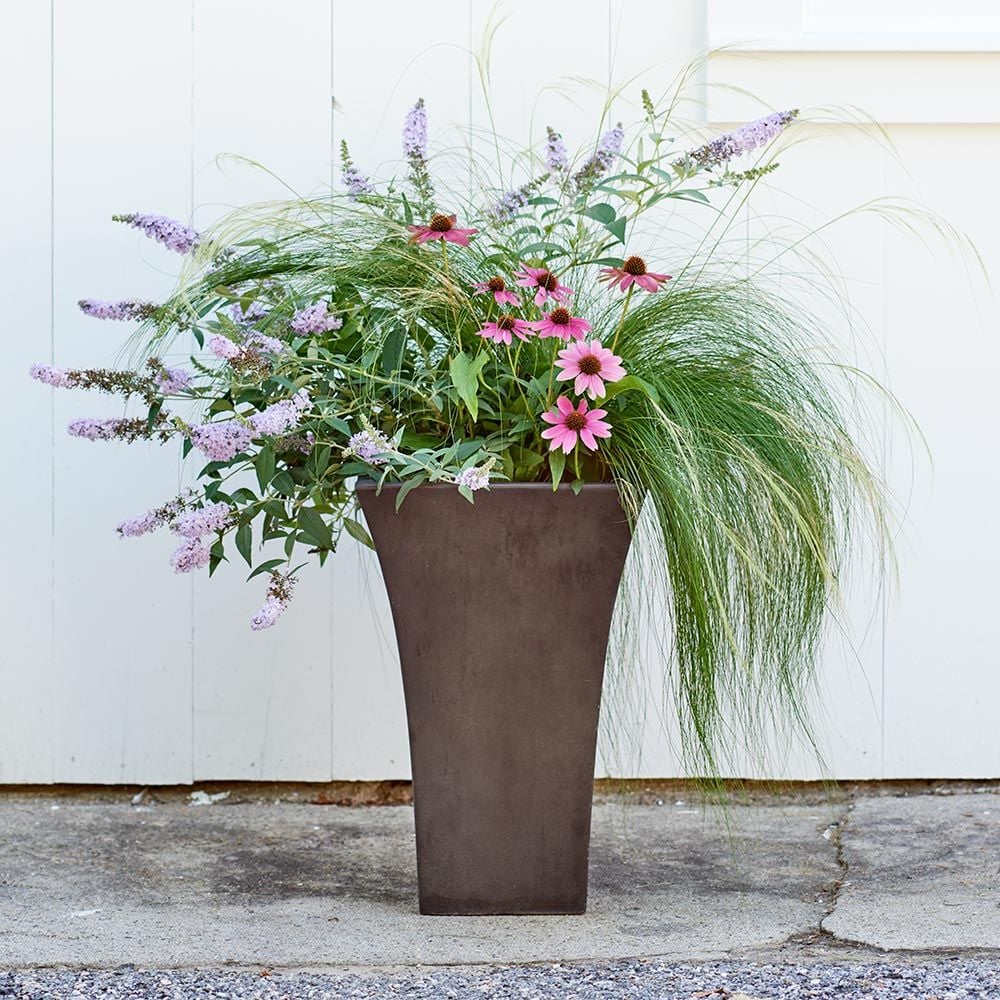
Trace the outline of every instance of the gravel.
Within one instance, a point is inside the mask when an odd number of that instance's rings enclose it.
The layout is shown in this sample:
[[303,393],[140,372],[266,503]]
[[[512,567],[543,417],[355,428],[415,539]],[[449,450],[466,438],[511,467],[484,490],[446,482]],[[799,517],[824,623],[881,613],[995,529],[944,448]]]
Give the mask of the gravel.
[[127,966],[111,971],[42,970],[0,973],[0,997],[43,999],[100,997],[109,1000],[216,998],[279,1000],[298,998],[399,998],[403,1000],[482,998],[566,998],[647,998],[661,1000],[761,1000],[773,998],[852,998],[904,1000],[950,1000],[1000,997],[1000,961],[955,959],[902,963],[853,963],[761,964],[744,962],[676,963],[649,961],[506,967],[491,969],[427,969],[395,975],[344,973],[334,975],[206,970],[174,971],[145,970]]

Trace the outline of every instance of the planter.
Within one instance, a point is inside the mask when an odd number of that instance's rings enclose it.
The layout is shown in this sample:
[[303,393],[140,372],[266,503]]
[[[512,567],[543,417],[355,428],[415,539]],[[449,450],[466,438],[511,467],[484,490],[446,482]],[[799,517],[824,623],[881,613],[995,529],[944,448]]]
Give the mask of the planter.
[[550,484],[501,484],[479,493],[473,506],[451,485],[422,486],[408,494],[398,513],[394,510],[398,487],[386,486],[377,496],[374,483],[361,481],[356,489],[376,546],[391,603],[403,674],[413,777],[420,912],[426,914],[572,914],[586,910],[590,822],[598,716],[611,615],[631,535],[614,485],[587,484],[577,496],[568,486],[553,491]]

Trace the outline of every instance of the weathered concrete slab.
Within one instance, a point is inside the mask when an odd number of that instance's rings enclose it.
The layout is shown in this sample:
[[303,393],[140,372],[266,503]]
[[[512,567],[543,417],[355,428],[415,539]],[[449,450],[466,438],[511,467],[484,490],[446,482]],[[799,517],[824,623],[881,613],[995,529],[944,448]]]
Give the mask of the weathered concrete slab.
[[795,935],[817,931],[839,874],[835,845],[824,833],[835,816],[830,806],[778,805],[733,809],[731,828],[684,803],[649,806],[606,804],[595,806],[590,911],[583,917],[463,918],[419,917],[416,907],[412,812],[409,807],[356,809],[277,803],[189,805],[177,801],[135,808],[128,804],[11,799],[0,801],[0,967],[45,965],[205,967],[226,963],[286,967],[499,963],[654,955],[689,958],[731,955],[776,945]]
[[825,920],[822,927],[841,939],[893,950],[1000,949],[1000,796],[993,794],[868,798],[857,800],[843,833],[843,859],[848,870],[834,910]]

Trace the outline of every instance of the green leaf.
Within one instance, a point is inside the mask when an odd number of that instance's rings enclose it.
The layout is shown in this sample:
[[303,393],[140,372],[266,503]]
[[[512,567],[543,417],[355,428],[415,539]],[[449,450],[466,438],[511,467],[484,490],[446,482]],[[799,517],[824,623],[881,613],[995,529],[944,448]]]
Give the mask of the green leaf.
[[557,490],[565,469],[566,459],[565,453],[560,449],[555,449],[548,453],[549,466],[552,475],[553,485],[553,492]]
[[654,388],[648,383],[634,375],[628,375],[619,381],[606,385],[606,392],[601,401],[607,401],[622,393],[630,391],[640,391],[646,395],[655,402],[659,404],[659,398]]
[[303,508],[299,511],[297,522],[299,530],[309,541],[321,548],[333,549],[333,542],[331,530],[318,511],[313,508]]
[[235,534],[235,542],[237,550],[241,554],[248,565],[252,567],[252,527],[250,523],[245,523],[240,525]]
[[261,574],[271,572],[286,561],[282,559],[270,559],[260,564],[251,572],[247,578],[248,581]]
[[581,214],[600,223],[606,227],[616,219],[616,213],[614,207],[607,203],[599,203],[584,210]]
[[468,486],[462,485],[458,487],[458,492],[469,502],[474,504],[474,495],[472,490]]
[[350,536],[370,548],[375,549],[374,543],[370,536],[363,526],[356,520],[349,518],[345,518],[344,522],[344,526]]
[[625,232],[627,221],[624,217],[619,217],[604,227],[615,236],[618,242],[624,244],[625,240]]
[[294,494],[295,490],[295,482],[287,471],[281,471],[273,478],[272,483],[275,491],[281,495],[290,496]]
[[260,490],[265,491],[274,475],[275,471],[275,457],[272,445],[269,443],[264,445],[254,460],[254,465]]
[[584,480],[580,479],[576,479],[570,484],[574,494],[579,495],[582,489],[585,484]]
[[407,480],[399,489],[395,502],[395,509],[397,513],[408,493],[426,481],[426,474],[421,474],[411,479]]
[[484,352],[479,353],[474,360],[462,351],[450,360],[449,365],[452,383],[468,409],[474,422],[478,417],[478,377],[480,372],[489,359],[489,355]]
[[406,329],[402,326],[396,326],[387,336],[384,341],[381,359],[383,374],[390,376],[399,371],[402,364],[402,359],[406,341]]
[[675,198],[681,200],[685,200],[692,201],[703,204],[711,204],[710,200],[702,191],[695,189],[682,189],[675,191],[667,192],[665,197]]
[[558,244],[548,241],[544,241],[531,244],[522,248],[521,252],[521,256],[527,258],[542,255],[569,256],[569,250]]

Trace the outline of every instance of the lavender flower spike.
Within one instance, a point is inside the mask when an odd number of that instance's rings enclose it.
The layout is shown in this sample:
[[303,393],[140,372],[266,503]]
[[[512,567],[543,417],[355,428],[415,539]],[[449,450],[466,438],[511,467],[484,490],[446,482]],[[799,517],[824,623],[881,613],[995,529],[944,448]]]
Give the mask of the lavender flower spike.
[[33,364],[29,370],[30,377],[42,383],[53,387],[64,388],[71,388],[77,385],[78,381],[73,371],[40,364]]
[[227,420],[195,426],[190,429],[189,436],[193,445],[205,454],[210,461],[229,461],[246,448],[253,439],[253,429],[235,420]]
[[111,216],[112,220],[122,222],[134,228],[140,229],[147,236],[155,240],[174,252],[185,254],[194,249],[200,241],[200,234],[193,229],[176,220],[161,215],[138,213]]
[[136,300],[105,301],[93,299],[81,299],[78,303],[79,308],[85,315],[95,318],[107,320],[144,320],[153,316],[156,310],[155,304]]
[[292,330],[299,334],[318,333],[339,329],[344,321],[330,311],[328,302],[318,302],[295,313],[289,324]]
[[375,189],[371,182],[355,165],[350,155],[346,141],[341,140],[341,157],[342,169],[341,180],[348,192],[349,200],[355,201],[359,196],[373,194]]
[[225,529],[231,522],[233,511],[229,504],[222,502],[216,502],[181,515],[171,526],[172,532],[187,538],[198,538]]
[[549,171],[553,173],[563,173],[569,170],[569,164],[567,151],[561,135],[551,128],[547,126],[546,155],[546,164]]
[[181,392],[189,386],[191,381],[191,374],[183,369],[162,367],[155,371],[153,379],[160,391],[165,395],[171,395]]
[[259,631],[272,627],[285,610],[290,602],[294,590],[295,580],[291,576],[275,572],[271,576],[264,603],[260,610],[251,621],[250,626],[252,630]]
[[141,439],[147,440],[157,438],[163,442],[170,437],[171,431],[163,426],[169,415],[167,411],[160,411],[151,427],[145,418],[83,418],[72,421],[68,426],[67,431],[71,436],[84,438],[91,441],[116,439],[131,443]]
[[459,486],[464,486],[473,492],[488,488],[492,468],[496,461],[492,458],[480,467],[472,467],[462,470],[455,478],[454,483]]
[[193,571],[206,565],[210,560],[210,550],[197,538],[190,538],[181,544],[170,557],[170,563],[176,573],[184,573]]
[[427,114],[423,98],[420,98],[407,114],[404,123],[402,134],[402,146],[404,155],[408,158],[417,158],[422,160],[426,158],[428,139]]
[[116,529],[120,537],[139,537],[157,529],[179,514],[190,501],[194,491],[189,491],[164,504],[140,515],[121,522]]
[[296,425],[303,412],[308,409],[311,403],[307,390],[302,389],[290,399],[277,402],[250,417],[250,422],[256,434],[275,436],[283,434]]
[[620,123],[613,128],[605,132],[600,138],[596,152],[583,165],[573,177],[578,191],[585,193],[610,169],[621,152],[624,143],[625,133]]
[[345,457],[356,457],[374,466],[384,465],[387,460],[385,455],[393,450],[392,442],[383,434],[366,422],[365,428],[351,436],[343,453]]
[[679,161],[676,165],[694,164],[700,167],[711,167],[723,164],[734,158],[747,154],[776,138],[798,115],[797,108],[787,111],[777,112],[744,125],[738,129],[721,135],[692,151]]

